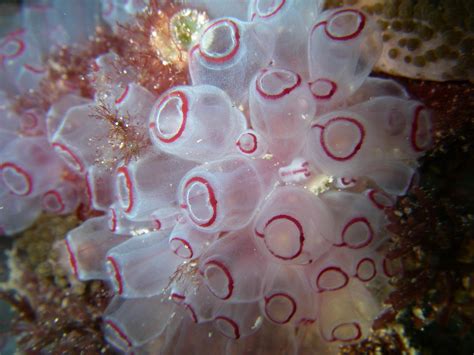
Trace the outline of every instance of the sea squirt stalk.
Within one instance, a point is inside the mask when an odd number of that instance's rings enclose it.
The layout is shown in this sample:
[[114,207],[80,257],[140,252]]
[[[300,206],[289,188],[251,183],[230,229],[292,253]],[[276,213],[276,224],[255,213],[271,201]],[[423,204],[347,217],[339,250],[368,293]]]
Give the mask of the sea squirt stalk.
[[[346,8],[321,12],[317,3],[283,0],[272,2],[256,0],[249,2],[247,16],[215,18],[207,24],[188,54],[191,85],[174,86],[158,97],[134,82],[134,68],[126,68],[127,75],[112,75],[116,55],[112,52],[96,58],[91,78],[96,84],[95,103],[71,104],[46,142],[56,160],[86,179],[88,203],[107,215],[91,218],[67,235],[64,254],[79,280],[102,279],[110,282],[115,295],[104,317],[104,332],[109,343],[124,353],[167,353],[202,352],[228,353],[263,352],[270,346],[280,353],[296,353],[301,345],[294,329],[306,328],[318,345],[330,353],[336,345],[357,342],[368,337],[373,320],[382,310],[382,302],[390,287],[389,278],[399,271],[398,262],[385,256],[389,240],[385,210],[393,206],[397,196],[404,195],[412,184],[418,159],[431,145],[431,113],[394,81],[368,76],[381,51],[381,39],[371,18],[362,11]],[[96,160],[96,146],[103,147],[102,156],[113,156],[108,126],[89,112],[95,106],[111,108],[126,119],[126,125],[142,142],[133,159],[109,160],[109,167]],[[2,177],[8,188],[24,192],[29,188],[21,182],[21,170],[9,170],[8,162],[2,162]],[[269,332],[280,334],[269,338]]]

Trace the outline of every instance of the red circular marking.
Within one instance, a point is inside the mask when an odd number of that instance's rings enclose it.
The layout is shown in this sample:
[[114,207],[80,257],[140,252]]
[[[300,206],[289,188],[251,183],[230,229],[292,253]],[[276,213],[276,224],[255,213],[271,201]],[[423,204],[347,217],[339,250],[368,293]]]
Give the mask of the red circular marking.
[[318,27],[323,26],[325,27],[327,23],[327,21],[322,21],[320,22],[319,22],[313,25],[313,26],[310,33],[310,38],[311,38],[313,34]]
[[[314,98],[318,99],[319,100],[325,100],[329,99],[334,95],[337,90],[338,86],[337,85],[334,81],[324,78],[320,78],[308,83],[309,87],[310,87],[310,91]],[[319,95],[313,91],[313,85],[314,85],[321,82],[323,82],[329,84],[331,88],[330,89],[328,93],[324,95]]]
[[115,332],[127,345],[127,346],[131,348],[133,345],[132,343],[123,330],[118,327],[112,320],[105,320],[106,325],[109,325]]
[[118,288],[117,292],[119,296],[120,295],[123,293],[123,281],[121,276],[120,271],[118,264],[115,259],[111,256],[107,256],[107,261],[111,263],[110,264],[112,267],[114,275],[114,277],[117,283]]
[[183,304],[185,308],[185,309],[189,310],[191,318],[194,323],[198,323],[198,319],[196,313],[194,309],[190,304],[184,303]]
[[[240,34],[238,26],[235,22],[229,19],[222,19],[215,22],[206,29],[202,34],[201,38],[203,38],[207,31],[211,30],[211,29],[224,23],[230,25],[233,35],[235,41],[235,45],[228,54],[223,55],[216,57],[210,56],[203,51],[200,44],[198,46],[199,52],[203,58],[209,62],[216,63],[222,63],[227,61],[231,59],[235,56],[239,49],[240,45]],[[192,49],[191,54],[194,53]]]
[[160,220],[159,219],[155,219],[154,221],[156,230],[160,230],[162,228],[162,224]]
[[[254,133],[246,132],[246,133],[242,134],[236,144],[243,153],[248,154],[253,154],[257,149],[257,138]],[[250,135],[253,141],[253,147],[249,149],[245,149],[242,145],[241,140],[244,135]]]
[[[80,172],[84,172],[84,166],[80,159],[66,146],[64,144],[58,143],[52,143],[53,148],[57,150],[61,153],[68,155],[76,165],[72,165],[72,167],[76,170]],[[71,167],[71,164],[69,160],[67,161]]]
[[301,318],[297,324],[297,326],[304,326],[311,325],[315,323],[316,319],[304,318],[302,318],[302,320]]
[[[267,99],[274,100],[278,99],[289,94],[296,88],[301,84],[301,77],[297,74],[287,70],[279,69],[263,69],[260,74],[256,80],[256,89],[259,94],[263,97]],[[270,94],[265,91],[261,86],[261,82],[264,76],[273,74],[278,75],[284,73],[288,73],[296,77],[295,83],[293,85],[284,88],[279,92],[275,94]]]
[[[340,267],[332,266],[324,269],[319,273],[316,279],[316,285],[320,292],[327,291],[333,291],[338,290],[343,288],[347,285],[349,281],[349,277],[347,275]],[[325,288],[321,286],[320,285],[321,278],[323,274],[331,271],[336,272],[344,276],[344,281],[342,285],[338,287],[334,288]]]
[[[350,220],[344,227],[341,234],[342,244],[338,245],[339,246],[346,246],[350,248],[351,249],[359,249],[364,247],[370,244],[373,238],[374,233],[370,223],[366,217],[358,217]],[[368,229],[368,236],[367,240],[361,243],[354,245],[348,244],[345,239],[345,235],[347,231],[352,225],[356,224],[357,223],[361,223],[365,224]]]
[[[184,193],[187,187],[191,185],[192,183],[197,182],[202,184],[207,188],[209,198],[209,202],[211,206],[213,211],[212,215],[207,222],[201,223],[195,220],[191,213],[189,216],[193,222],[202,227],[208,227],[212,225],[215,221],[217,217],[217,202],[213,188],[207,180],[201,177],[194,177],[189,179],[184,186],[183,196],[183,200],[186,200]],[[185,208],[188,208],[187,204]]]
[[[285,324],[289,322],[294,315],[297,309],[297,305],[295,300],[289,295],[285,293],[276,293],[268,297],[264,297],[265,303],[265,313],[269,319],[275,323],[280,324]],[[290,301],[290,302],[292,306],[292,310],[286,319],[282,321],[278,321],[272,318],[267,309],[267,307],[272,299],[275,297],[281,297],[285,298]]]
[[[356,277],[362,281],[365,282],[367,282],[373,279],[376,275],[376,268],[375,263],[372,259],[368,258],[362,258],[358,263],[356,267]],[[372,268],[372,273],[369,277],[365,278],[364,278],[359,275],[360,269],[361,268],[363,263],[366,263],[364,262],[368,262],[371,264]]]
[[354,178],[350,178],[348,182],[346,177],[342,177],[341,179],[341,183],[346,186],[357,182],[356,181]]
[[103,16],[107,16],[106,17],[111,15],[114,7],[113,4],[112,0],[104,0],[104,6],[105,4],[103,11]]
[[132,210],[134,206],[134,201],[133,186],[129,173],[128,168],[124,166],[122,166],[117,169],[117,177],[121,174],[124,176],[128,195],[128,204],[125,210],[126,213],[130,213]]
[[[362,333],[360,325],[356,322],[348,322],[346,323],[342,323],[333,328],[331,335],[332,338],[330,340],[331,342],[338,341],[348,342],[352,341],[357,340],[362,336]],[[335,332],[336,332],[338,328],[348,325],[353,325],[356,329],[357,330],[356,334],[353,338],[347,339],[339,339],[335,336]]]
[[116,98],[115,103],[117,104],[121,104],[125,99],[129,91],[130,85],[127,84],[127,85],[124,89],[120,96]]
[[0,44],[0,50],[7,45],[12,42],[16,43],[18,47],[17,48],[15,52],[11,54],[2,55],[3,60],[4,59],[13,59],[20,56],[25,52],[26,48],[25,44],[22,39],[15,38],[12,36],[7,36],[4,41]]
[[109,208],[110,214],[110,220],[111,224],[109,226],[109,230],[113,232],[115,232],[117,228],[117,219],[116,212],[114,208]]
[[185,296],[181,294],[174,292],[170,294],[172,301],[178,304],[180,304],[185,300]]
[[376,195],[381,195],[386,198],[393,202],[391,197],[392,196],[390,196],[382,191],[381,191],[374,189],[370,189],[367,195],[369,198],[377,208],[382,210],[393,206],[393,203],[391,205],[383,204],[376,199]]
[[263,238],[264,238],[264,233],[260,232],[255,228],[255,230],[254,230],[256,235],[258,236],[256,237]]
[[272,11],[266,14],[262,14],[259,10],[258,5],[258,0],[256,0],[254,4],[254,6],[256,9],[256,13],[253,14],[253,16],[259,15],[258,16],[261,18],[269,18],[277,14],[285,4],[286,0],[281,0],[280,4]]
[[303,228],[300,222],[295,218],[291,216],[282,214],[283,215],[277,215],[268,220],[264,228],[264,232],[268,225],[269,225],[273,222],[280,219],[284,219],[289,221],[293,223],[297,228],[299,232],[299,244],[300,242],[299,248],[294,255],[287,257],[281,256],[274,253],[266,242],[265,235],[264,237],[264,241],[267,248],[273,256],[283,260],[291,260],[297,258],[302,252],[304,245],[305,237]]
[[170,243],[174,241],[176,241],[180,243],[184,246],[186,250],[188,250],[190,254],[188,257],[184,257],[178,254],[177,251],[179,248],[179,247],[172,250],[178,256],[184,259],[191,259],[193,256],[194,255],[193,250],[191,246],[187,241],[183,239],[178,237],[175,237],[170,240]]
[[68,253],[69,261],[71,268],[72,266],[73,273],[76,278],[78,277],[78,270],[77,261],[70,244],[68,239],[65,240],[65,241],[67,253]]
[[[320,134],[320,139],[321,145],[325,153],[332,159],[338,161],[344,161],[349,160],[357,154],[361,147],[363,143],[365,136],[365,130],[362,124],[355,119],[350,117],[335,117],[326,122],[325,126],[316,125],[316,124],[311,127],[314,128],[322,128]],[[352,152],[345,156],[341,157],[336,156],[332,153],[330,151],[327,147],[324,136],[324,131],[328,126],[337,121],[344,121],[349,122],[353,124],[358,128],[360,133],[360,137],[359,141],[354,148]]]
[[227,294],[223,297],[219,296],[215,294],[211,287],[208,287],[209,291],[215,295],[213,296],[215,296],[220,299],[225,300],[229,299],[232,295],[234,288],[234,282],[231,274],[227,267],[221,262],[217,260],[212,260],[207,262],[206,262],[204,266],[206,267],[210,265],[216,266],[217,267],[222,270],[227,278]]
[[27,70],[35,74],[41,74],[46,72],[46,70],[44,68],[38,67],[33,66],[29,64],[24,64],[23,67]]
[[[366,20],[365,15],[361,12],[357,10],[353,9],[344,9],[336,12],[331,15],[324,25],[324,29],[327,36],[334,40],[341,41],[345,41],[353,39],[357,37],[363,30],[365,26]],[[343,13],[354,13],[359,16],[360,22],[357,29],[352,33],[348,35],[342,36],[335,36],[329,32],[328,27],[329,22],[333,19],[338,15]]]
[[47,208],[44,199],[49,196],[53,196],[56,200],[59,205],[59,209],[51,212],[54,212],[59,213],[65,210],[65,205],[61,196],[59,192],[55,190],[50,190],[43,195],[43,205],[46,210]]
[[181,104],[182,121],[178,130],[173,136],[167,138],[162,135],[158,129],[158,125],[156,121],[158,115],[155,115],[155,121],[150,124],[150,128],[156,137],[161,141],[165,143],[170,143],[174,142],[182,135],[184,130],[186,126],[187,118],[189,107],[188,100],[184,92],[180,91],[174,91],[167,95],[162,99],[157,107],[157,113],[160,113],[162,108],[166,101],[170,100],[172,98],[176,97],[180,100]]
[[387,257],[384,257],[382,264],[384,274],[388,277],[392,277],[400,273],[401,269],[399,268],[397,269],[396,267],[395,270],[392,272],[390,272],[389,267],[390,266],[386,264],[390,261]]
[[23,177],[26,181],[27,186],[26,191],[22,193],[18,193],[14,191],[10,191],[14,194],[20,196],[27,196],[32,193],[33,184],[33,180],[31,176],[25,170],[14,163],[10,162],[7,162],[0,165],[0,170],[6,169],[6,168],[14,170],[17,174],[22,175]]
[[234,337],[229,337],[227,334],[223,333],[223,335],[232,339],[239,339],[240,337],[240,331],[238,325],[235,321],[228,317],[224,316],[219,316],[215,318],[216,322],[218,320],[222,320],[228,322],[228,324],[232,327],[234,335]]
[[419,123],[420,113],[426,108],[422,105],[420,105],[416,107],[411,129],[410,136],[411,145],[416,152],[421,152],[428,148],[430,143],[430,142],[425,146],[424,147],[419,145],[417,141],[417,135],[419,127]]
[[25,116],[29,117],[33,120],[30,122],[23,120],[22,121],[23,129],[33,129],[38,126],[38,118],[36,114],[32,112],[26,112],[22,115]]

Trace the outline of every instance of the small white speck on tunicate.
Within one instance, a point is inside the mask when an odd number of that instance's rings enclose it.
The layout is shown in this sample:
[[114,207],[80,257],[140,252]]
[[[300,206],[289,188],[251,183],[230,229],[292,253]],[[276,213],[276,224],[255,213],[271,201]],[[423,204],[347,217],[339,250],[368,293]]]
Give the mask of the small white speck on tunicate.
[[259,316],[256,320],[252,327],[251,328],[252,330],[255,329],[259,328],[261,326],[262,322],[263,321],[261,316]]
[[130,234],[133,236],[137,236],[149,233],[151,232],[151,230],[147,228],[143,228],[139,229],[136,229],[131,231]]

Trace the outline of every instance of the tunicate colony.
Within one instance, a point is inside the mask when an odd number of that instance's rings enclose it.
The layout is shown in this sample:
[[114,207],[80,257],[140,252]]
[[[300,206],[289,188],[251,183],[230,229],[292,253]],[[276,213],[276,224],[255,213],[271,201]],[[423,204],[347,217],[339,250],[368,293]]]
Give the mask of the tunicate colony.
[[[37,85],[42,76],[42,65],[33,32],[26,29],[9,34],[2,40],[2,110],[0,118],[0,198],[1,204],[0,225],[4,234],[14,234],[31,225],[41,210],[64,214],[72,212],[82,200],[105,215],[89,219],[69,233],[64,244],[65,258],[79,280],[108,280],[115,295],[104,316],[104,336],[117,350],[127,353],[183,353],[187,350],[226,353],[264,352],[267,342],[284,353],[299,351],[294,329],[308,327],[323,344],[347,344],[365,339],[390,287],[389,280],[399,269],[398,261],[386,257],[389,239],[385,211],[407,192],[415,177],[417,161],[432,144],[430,112],[394,81],[368,76],[381,53],[381,37],[370,17],[360,10],[345,8],[321,12],[319,2],[255,0],[225,11],[217,1],[207,4],[210,14],[237,16],[215,18],[207,24],[188,53],[191,85],[174,87],[157,97],[135,82],[133,68],[127,68],[128,75],[116,76],[113,69],[116,54],[109,53],[97,58],[89,75],[91,82],[107,77],[107,85],[100,84],[93,101],[72,93],[61,98],[46,112],[32,109],[18,116],[9,107],[9,93],[23,92]],[[145,136],[146,148],[137,159],[116,162],[112,169],[97,162],[97,147],[105,147],[100,156],[114,156],[108,144],[110,124],[94,117],[94,104],[108,104],[130,120],[126,124]],[[103,16],[112,26],[118,21],[133,21],[133,14],[147,6],[136,1],[104,1]],[[271,327],[277,327],[280,336],[263,338]],[[85,195],[77,182],[85,180]]]

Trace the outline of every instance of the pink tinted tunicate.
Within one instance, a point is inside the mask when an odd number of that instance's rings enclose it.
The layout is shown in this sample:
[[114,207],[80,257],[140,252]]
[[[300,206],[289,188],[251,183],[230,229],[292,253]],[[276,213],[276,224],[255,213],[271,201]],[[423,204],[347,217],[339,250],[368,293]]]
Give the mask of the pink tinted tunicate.
[[[51,47],[85,35],[60,19],[57,11],[82,11],[85,24],[93,22],[93,10],[101,5],[103,18],[117,34],[121,24],[134,24],[149,2],[140,0],[110,0],[83,6],[55,1],[44,9],[26,13],[32,24],[1,39],[0,137],[9,143],[0,142],[0,233],[10,235],[27,228],[42,210],[51,213],[69,213],[83,205],[103,213],[70,231],[61,247],[63,260],[78,280],[100,279],[108,282],[115,295],[103,317],[105,339],[118,351],[129,354],[186,353],[228,354],[266,351],[292,354],[305,351],[295,329],[302,330],[331,353],[341,344],[355,343],[367,338],[374,319],[382,312],[384,299],[391,290],[389,279],[403,272],[399,259],[388,257],[390,234],[386,229],[388,212],[416,181],[417,160],[433,145],[431,112],[392,80],[368,77],[381,51],[381,37],[372,18],[360,10],[345,8],[321,12],[322,1],[284,0],[236,1],[225,6],[218,1],[193,0],[186,3],[226,17],[213,19],[206,23],[188,52],[191,85],[172,87],[157,97],[138,83],[141,73],[112,51],[91,59],[90,73],[83,73],[93,89],[88,99],[72,88],[48,107],[32,107],[14,112],[13,97],[35,87],[42,76],[42,54],[48,54]],[[116,142],[114,122],[96,118],[105,107],[124,131],[141,141],[131,157],[123,154],[135,141]],[[37,42],[44,30],[37,25],[40,18],[47,22],[53,39]]]

